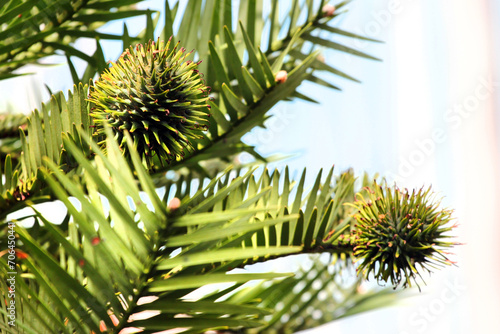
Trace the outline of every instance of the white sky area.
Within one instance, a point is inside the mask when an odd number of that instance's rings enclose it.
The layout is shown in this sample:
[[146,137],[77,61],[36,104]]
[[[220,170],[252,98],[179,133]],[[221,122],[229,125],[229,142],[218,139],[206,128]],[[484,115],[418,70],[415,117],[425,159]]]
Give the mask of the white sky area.
[[[361,85],[322,73],[322,77],[344,89],[339,92],[306,83],[298,90],[319,101],[318,105],[300,101],[279,104],[271,111],[276,115],[265,130],[255,129],[245,137],[246,142],[256,145],[261,154],[295,154],[294,158],[273,164],[280,169],[287,163],[296,174],[307,166],[310,184],[320,168],[328,169],[335,163],[337,173],[351,167],[357,172],[380,173],[404,189],[432,185],[435,192],[444,197],[443,206],[455,209],[455,216],[460,225],[456,232],[459,240],[465,244],[456,248],[456,256],[452,257],[458,264],[425,277],[427,284],[415,297],[403,299],[398,306],[365,313],[310,330],[311,333],[335,333],[396,334],[500,333],[500,290],[498,284],[500,269],[500,220],[499,139],[498,70],[495,60],[498,54],[500,4],[495,0],[381,0],[369,1],[355,0],[349,6],[350,12],[338,21],[340,28],[381,40],[386,43],[355,42],[345,38],[335,37],[335,41],[345,42],[360,50],[384,60],[376,62],[336,52],[325,52],[326,62],[361,80]],[[42,84],[46,83],[53,91],[70,88],[71,79],[66,65],[24,69],[38,74],[0,82],[0,111],[15,105],[15,110],[27,113],[49,97]],[[120,44],[103,45],[108,60],[118,58]],[[162,1],[149,1],[141,7],[162,8]],[[90,54],[96,47],[83,40],[78,43]],[[128,25],[130,31],[145,24],[142,18]],[[106,29],[122,32],[122,24],[116,24]],[[64,63],[64,57],[54,57],[53,62]]]

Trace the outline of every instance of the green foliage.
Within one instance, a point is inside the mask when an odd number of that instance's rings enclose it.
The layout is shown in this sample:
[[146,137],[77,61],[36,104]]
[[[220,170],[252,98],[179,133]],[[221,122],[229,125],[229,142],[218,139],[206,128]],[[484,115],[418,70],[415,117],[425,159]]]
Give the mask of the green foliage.
[[314,258],[309,268],[300,268],[295,276],[270,282],[262,282],[256,286],[244,288],[229,297],[228,302],[243,302],[266,309],[272,309],[276,311],[265,317],[266,325],[258,331],[262,333],[290,333],[312,328],[345,317],[368,311],[395,302],[398,295],[387,289],[376,291],[366,291],[362,278],[354,281],[345,278],[353,272],[344,266],[339,257],[333,256],[326,261],[318,258]]
[[150,11],[138,11],[132,5],[140,1],[134,0],[117,1],[79,0],[46,0],[42,1],[31,0],[13,1],[3,1],[0,10],[0,80],[20,75],[14,72],[25,65],[36,63],[41,59],[61,51],[68,57],[74,56],[85,60],[96,71],[102,71],[106,64],[100,61],[98,54],[90,56],[70,45],[78,38],[83,37],[95,38],[101,40],[121,40],[123,36],[99,33],[95,30],[107,22],[140,15],[149,15]]
[[[52,96],[48,104],[42,104],[41,111],[35,110],[29,118],[27,126],[19,129],[20,135],[21,152],[17,168],[11,164],[12,158],[8,155],[5,159],[5,175],[16,175],[6,179],[0,199],[0,216],[3,220],[6,215],[29,204],[48,200],[52,197],[47,192],[40,172],[41,168],[47,166],[45,158],[58,164],[63,171],[70,172],[77,166],[74,159],[67,155],[63,143],[63,137],[68,134],[76,143],[81,143],[81,139],[77,129],[82,128],[88,133],[92,122],[89,116],[89,107],[85,99],[88,93],[88,86],[80,84],[74,87],[73,92],[69,91],[67,99],[62,92]],[[88,147],[81,146],[82,150],[88,155],[90,154]],[[31,135],[26,136],[26,132]]]
[[[253,166],[270,161],[240,139],[254,127],[263,127],[271,109],[279,102],[296,98],[312,101],[297,90],[306,81],[334,89],[339,87],[317,76],[320,70],[348,80],[358,80],[320,60],[320,50],[325,48],[369,59],[376,58],[325,37],[334,35],[369,40],[337,28],[329,22],[342,14],[347,1],[337,4],[335,12],[323,9],[323,2],[291,0],[288,8],[274,0],[268,13],[263,12],[263,1],[189,0],[184,11],[179,11],[179,2],[165,2],[165,20],[159,23],[159,15],[134,8],[135,1],[7,1],[0,11],[0,80],[17,75],[15,70],[49,55],[64,53],[75,85],[67,94],[57,93],[28,116],[0,115],[0,138],[3,152],[0,156],[0,248],[6,249],[11,226],[5,220],[8,214],[32,206],[34,225],[15,222],[16,260],[14,265],[5,251],[0,258],[1,299],[9,300],[6,278],[12,270],[18,271],[16,333],[117,333],[128,327],[138,327],[145,333],[184,327],[188,333],[221,330],[257,333],[294,332],[394,302],[394,292],[364,290],[364,283],[372,272],[377,280],[395,285],[418,276],[418,265],[427,270],[430,263],[449,264],[441,249],[454,245],[442,240],[449,231],[450,211],[440,210],[426,192],[407,193],[382,188],[367,177],[357,182],[351,171],[335,175],[332,167],[324,178],[320,171],[309,191],[306,186],[306,170],[296,183],[287,169],[270,171]],[[312,254],[311,268],[290,273],[256,272],[255,264],[298,254]],[[96,30],[104,23],[139,15],[146,15],[146,28],[136,36],[129,36],[126,24],[122,34],[103,34]],[[55,224],[32,205],[58,201],[68,210],[62,224]],[[121,40],[126,53],[108,69],[99,41]],[[80,37],[94,38],[97,48],[93,56],[76,49],[73,42]],[[249,166],[231,165],[233,157],[245,151],[257,160]],[[8,311],[2,302],[0,310],[0,332],[10,332]],[[87,61],[87,67],[81,79],[71,61],[73,55]],[[180,41],[171,51],[162,41],[172,37]],[[187,55],[182,47],[193,50],[193,62],[184,61]],[[361,274],[357,279],[343,280],[357,268]],[[150,42],[161,28],[159,43]],[[139,41],[147,47],[127,48]],[[211,283],[224,285],[207,291]],[[138,318],[138,312],[146,312],[150,317]],[[209,126],[203,134],[196,126]],[[210,86],[210,100],[204,95]]]
[[[28,319],[33,311],[42,319],[60,319],[61,315],[69,319],[68,329],[95,330],[103,319],[108,327],[113,327],[104,310],[112,311],[123,326],[145,326],[158,329],[154,318],[127,325],[126,320],[135,309],[138,299],[154,293],[163,293],[150,308],[154,311],[158,308],[168,314],[180,312],[187,302],[194,318],[183,323],[195,322],[194,327],[202,330],[222,326],[236,326],[255,327],[262,323],[240,318],[247,312],[250,316],[264,312],[250,307],[232,308],[237,315],[234,320],[230,318],[211,319],[205,326],[200,313],[203,307],[179,298],[201,286],[212,283],[231,282],[241,283],[257,279],[267,279],[283,276],[282,274],[225,274],[226,265],[241,265],[249,260],[299,252],[301,247],[252,247],[250,251],[240,247],[242,240],[258,231],[283,223],[285,219],[261,218],[249,224],[248,219],[264,209],[255,198],[262,198],[262,194],[253,196],[240,204],[234,197],[240,193],[236,191],[251,174],[238,178],[226,185],[220,178],[188,199],[193,207],[179,219],[168,219],[172,214],[156,193],[153,185],[136,152],[131,150],[134,169],[124,168],[127,164],[116,143],[109,139],[106,156],[90,139],[83,137],[96,153],[95,164],[91,163],[67,136],[65,143],[69,151],[82,166],[85,185],[73,181],[52,162],[46,159],[53,176],[48,170],[44,173],[47,181],[56,196],[66,205],[74,223],[69,223],[67,231],[53,225],[38,213],[37,217],[51,236],[46,240],[56,246],[57,253],[53,255],[35,239],[30,231],[18,226],[17,232],[29,255],[21,264],[34,273],[37,282],[45,282],[29,293],[47,297],[39,303],[55,305],[49,309],[41,307],[25,314]],[[220,206],[224,202],[234,202],[234,208],[224,208],[225,217],[217,217],[217,221],[206,221],[201,214]],[[73,300],[72,293],[78,293],[86,303],[80,310],[67,309],[64,302]],[[164,329],[179,326],[177,319],[160,323]],[[49,321],[46,328],[55,333],[64,329]],[[83,209],[80,213],[69,200],[69,195],[77,199]],[[109,217],[105,212],[100,194],[104,195],[109,203]],[[183,247],[183,251],[175,257],[169,256],[177,247]],[[82,311],[89,309],[94,316],[82,317]],[[139,189],[144,189],[147,199],[139,194]],[[172,310],[172,303],[177,303],[180,308]],[[129,148],[133,143],[128,136]],[[189,227],[182,223],[188,219]],[[173,184],[165,190],[171,191]],[[122,300],[128,301],[125,307]]]
[[[331,186],[332,170],[327,177],[327,182],[318,197],[319,180],[307,196],[303,197],[304,173],[293,201],[287,204],[291,184],[287,174],[283,179],[283,189],[280,194],[280,176],[276,170],[271,176],[266,171],[257,182],[252,170],[233,179],[228,171],[191,195],[188,187],[182,191],[185,181],[181,179],[166,186],[164,198],[160,198],[137,153],[130,149],[133,167],[129,168],[116,142],[108,137],[106,154],[87,136],[81,135],[82,140],[91,147],[96,156],[93,162],[88,160],[70,137],[65,135],[64,144],[69,153],[81,166],[83,183],[62,172],[55,163],[46,158],[49,169],[44,170],[45,179],[56,197],[65,204],[73,221],[66,226],[54,226],[38,212],[36,217],[45,239],[18,225],[16,230],[29,257],[20,262],[20,267],[34,275],[27,276],[28,286],[24,303],[33,295],[39,296],[34,308],[23,310],[23,318],[29,319],[35,315],[43,321],[47,332],[96,330],[102,321],[117,332],[128,325],[158,330],[186,326],[202,331],[213,328],[266,327],[260,318],[269,313],[268,306],[249,306],[247,300],[225,302],[217,301],[215,318],[204,297],[197,301],[184,299],[189,294],[205,284],[231,282],[242,284],[246,282],[285,276],[281,274],[226,273],[229,268],[240,268],[248,264],[302,251],[313,252],[329,252],[346,257],[353,249],[330,247],[348,225],[348,213],[341,209],[343,203],[352,193],[353,179],[351,174],[345,174]],[[144,310],[160,311],[161,315],[145,320],[125,322],[131,314]],[[85,303],[77,310],[64,305],[74,300],[73,293],[79,294]],[[174,210],[166,205],[174,190],[182,204]],[[153,303],[138,306],[139,299],[153,294],[159,297]],[[62,328],[60,324],[49,320],[68,318],[69,323]],[[172,316],[186,312],[190,317],[180,321]],[[113,325],[105,310],[119,320],[119,326]],[[76,209],[70,198],[75,198],[83,210]],[[325,213],[318,214],[313,205],[324,209]],[[132,139],[127,135],[127,146],[132,147]],[[107,212],[102,195],[109,204]],[[42,305],[53,305],[50,309]]]

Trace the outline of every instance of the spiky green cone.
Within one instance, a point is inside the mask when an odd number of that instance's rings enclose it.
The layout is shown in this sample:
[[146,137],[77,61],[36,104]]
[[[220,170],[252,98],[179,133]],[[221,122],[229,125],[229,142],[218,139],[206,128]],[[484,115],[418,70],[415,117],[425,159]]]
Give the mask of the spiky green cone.
[[418,268],[430,272],[430,268],[453,263],[447,257],[444,250],[458,243],[443,241],[451,236],[446,234],[454,227],[446,224],[451,220],[451,211],[438,209],[440,202],[434,201],[430,189],[410,192],[381,186],[375,183],[373,189],[368,189],[367,199],[358,193],[354,206],[358,211],[355,217],[357,221],[353,234],[350,238],[354,248],[354,255],[360,263],[358,270],[368,278],[368,274],[373,273],[377,281],[391,282],[396,288],[402,281],[404,287],[411,286],[411,279],[416,283],[417,276],[421,278]]
[[204,83],[197,69],[198,63],[185,60],[192,52],[187,52],[177,44],[170,50],[170,39],[166,44],[160,40],[156,43],[151,41],[145,46],[138,44],[135,48],[131,47],[124,52],[115,64],[103,73],[93,86],[89,95],[89,101],[94,104],[91,114],[94,119],[96,136],[103,136],[106,122],[112,128],[116,139],[123,151],[127,154],[125,130],[131,133],[137,152],[151,165],[156,154],[162,163],[182,159],[187,150],[193,149],[196,140],[203,138],[203,133],[208,127],[209,108],[208,103],[208,88]]

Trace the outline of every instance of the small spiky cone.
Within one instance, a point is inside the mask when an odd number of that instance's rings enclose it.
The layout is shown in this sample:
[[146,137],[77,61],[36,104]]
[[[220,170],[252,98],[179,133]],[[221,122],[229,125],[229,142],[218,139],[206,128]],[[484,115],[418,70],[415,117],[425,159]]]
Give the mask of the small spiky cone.
[[104,128],[106,123],[111,127],[122,150],[127,154],[125,131],[130,132],[134,142],[135,148],[146,161],[151,162],[153,156],[158,155],[161,162],[165,161],[168,163],[175,159],[180,161],[188,149],[193,149],[193,142],[203,137],[202,131],[208,128],[208,90],[196,68],[199,63],[185,60],[193,51],[186,53],[184,48],[179,48],[179,43],[170,50],[170,39],[166,44],[158,39],[158,43],[151,41],[144,46],[139,44],[126,50],[116,62],[102,74],[99,80],[95,82],[89,95],[89,101],[94,104],[91,114],[94,118],[95,134],[101,137],[105,132]]
[[375,183],[373,189],[365,188],[368,192],[366,199],[359,193],[353,206],[359,210],[355,216],[357,223],[351,239],[355,245],[354,250],[354,255],[361,263],[358,268],[367,278],[372,271],[377,281],[390,281],[395,287],[402,282],[404,287],[411,286],[411,280],[416,281],[416,277],[419,276],[418,267],[430,272],[429,267],[433,267],[452,263],[447,257],[443,249],[457,244],[443,240],[450,237],[445,234],[455,227],[446,225],[451,219],[451,211],[438,209],[440,202],[434,201],[430,189],[410,192],[381,186]]

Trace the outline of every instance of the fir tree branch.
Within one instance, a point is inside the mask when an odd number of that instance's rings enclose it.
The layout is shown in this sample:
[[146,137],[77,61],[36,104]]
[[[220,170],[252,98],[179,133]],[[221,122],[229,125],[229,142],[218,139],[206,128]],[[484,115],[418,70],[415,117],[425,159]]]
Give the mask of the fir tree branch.
[[[148,14],[148,12],[135,10],[131,5],[140,1],[134,0],[127,0],[120,3],[113,1],[106,3],[94,0],[73,1],[66,0],[62,1],[26,1],[20,4],[16,1],[8,1],[0,11],[0,22],[5,24],[0,34],[0,80],[19,75],[13,72],[29,63],[35,63],[41,58],[56,54],[57,50],[63,50],[69,55],[79,56],[81,52],[69,45],[83,34],[91,34],[106,22],[133,16]],[[104,39],[110,38],[115,39],[122,36],[109,36],[96,33],[99,38]],[[98,65],[94,58],[82,57],[94,66]],[[111,8],[115,8],[115,12],[109,12]],[[112,7],[107,8],[111,3]]]

